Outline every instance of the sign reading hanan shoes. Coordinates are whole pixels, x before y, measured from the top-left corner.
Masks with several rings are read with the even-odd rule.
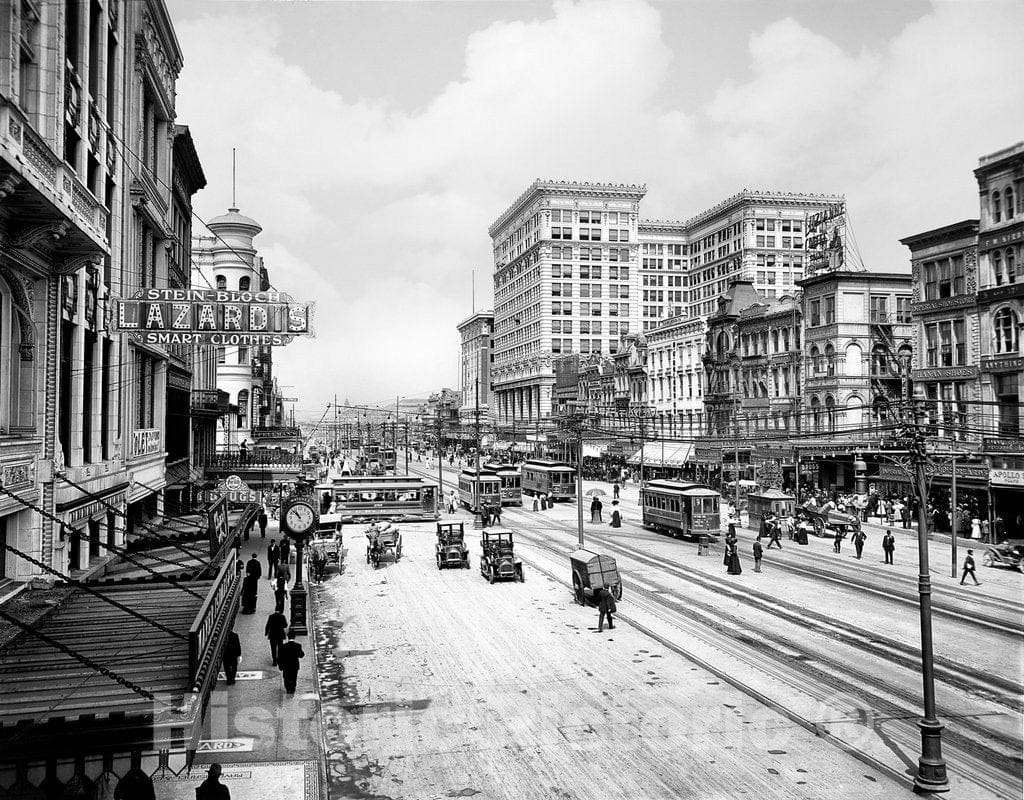
[[[246,291],[175,289],[154,289],[142,289],[130,299],[116,300],[115,329],[147,344],[199,344],[256,346],[288,344],[295,336],[312,335],[310,323],[313,304],[296,302],[288,294],[275,291]]]

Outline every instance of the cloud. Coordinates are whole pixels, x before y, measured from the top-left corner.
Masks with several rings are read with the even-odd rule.
[[[486,228],[536,176],[648,183],[645,217],[686,218],[743,188],[846,193],[864,259],[878,269],[906,268],[907,257],[897,238],[977,213],[971,170],[978,156],[1018,140],[1024,127],[1024,82],[1014,79],[1024,4],[941,3],[876,48],[851,53],[790,15],[748,32],[747,61],[721,80],[703,105],[671,69],[675,48],[704,46],[697,32],[685,41],[666,41],[658,8],[641,0],[558,0],[538,19],[497,20],[467,37],[462,68],[440,91],[407,107],[387,98],[348,97],[331,88],[330,75],[311,75],[282,58],[278,45],[286,34],[274,13],[258,6],[246,17],[221,11],[177,25],[187,64],[179,84],[179,120],[191,126],[211,186],[197,201],[203,216],[221,214],[229,199],[231,147],[239,147],[239,206],[265,227],[257,242],[276,287],[318,303],[316,341],[290,344],[279,356],[279,375],[313,406],[336,391],[357,400],[439,388],[457,381],[458,340],[454,325],[469,314],[470,270],[476,270],[477,308],[490,306],[491,245]],[[691,30],[700,31],[700,5],[685,9]]]

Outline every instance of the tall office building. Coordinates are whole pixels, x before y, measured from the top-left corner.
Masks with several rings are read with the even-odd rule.
[[[539,423],[550,416],[552,390],[555,380],[552,357],[570,353],[614,353],[621,335],[638,330],[639,306],[636,292],[638,259],[637,239],[639,203],[647,191],[644,186],[536,180],[489,228],[494,254],[493,412],[500,425]]]

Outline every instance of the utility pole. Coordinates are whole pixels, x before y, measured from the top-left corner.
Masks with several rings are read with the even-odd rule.
[[[475,468],[476,474],[474,482],[474,527],[483,527],[483,519],[480,504],[479,490],[480,486],[480,451],[481,447],[480,424],[479,387],[479,376],[475,380],[474,434],[475,436]]]
[[[339,453],[338,442],[338,413],[337,396],[335,393],[334,397],[334,401],[333,405],[334,409],[334,451]]]
[[[918,771],[914,781],[915,791],[939,793],[949,791],[946,765],[941,752],[941,735],[944,727],[937,717],[935,698],[932,629],[931,620],[932,613],[928,545],[926,446],[922,423],[923,413],[922,403],[915,402],[912,393],[909,358],[902,364],[904,375],[904,432],[913,465],[917,501],[919,568],[918,588],[920,599],[921,648],[924,712],[924,717],[918,722],[921,735],[921,754],[918,761]]]
[[[409,474],[409,425],[407,421],[404,425],[405,462],[405,473],[407,477]]]
[[[443,485],[443,476],[441,450],[442,449],[443,421],[441,414],[440,404],[437,409],[436,426],[436,453],[438,464],[438,474],[439,490],[438,503],[439,511],[443,501],[444,494]]]
[[[958,523],[957,492],[957,459],[954,455],[951,462],[951,510],[952,530],[951,541],[952,545],[951,554],[951,577],[956,578],[958,557],[957,548]]]

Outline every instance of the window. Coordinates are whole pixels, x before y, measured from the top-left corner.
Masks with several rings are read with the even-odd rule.
[[[824,320],[825,324],[831,324],[835,322],[835,295],[824,296]]]
[[[817,326],[821,325],[820,304],[820,300],[816,299],[810,301],[810,326]]]
[[[216,364],[222,364],[226,363],[226,351],[224,347],[218,347],[216,353],[217,358],[216,359]]]
[[[832,344],[828,344],[825,349],[826,368],[827,372],[826,373],[828,377],[833,377],[835,374],[835,350]]]
[[[912,323],[912,316],[910,306],[912,298],[907,296],[896,296],[896,322],[899,324],[908,324]]]
[[[624,230],[620,229],[619,232],[619,236],[618,241],[623,242],[629,242],[629,229]]]
[[[813,374],[818,376],[822,371],[822,365],[821,354],[817,346],[812,346],[810,353],[811,369]]]
[[[241,346],[238,349],[238,357],[237,355],[239,365],[245,365],[250,363],[249,347]]]
[[[764,247],[766,242],[766,237],[763,235],[756,235],[756,247]]]
[[[766,239],[766,246],[772,248],[776,246],[776,236],[767,236]]]
[[[887,296],[872,295],[869,300],[870,306],[870,322],[875,323],[886,324],[890,322],[887,311]]]
[[[999,433],[1003,435],[1016,436],[1020,434],[1020,414],[1018,384],[1018,373],[994,374],[995,393],[999,411]]]
[[[1018,323],[1017,316],[1011,308],[1003,308],[993,316],[993,325],[995,341],[995,353],[1017,353],[1018,345]]]
[[[1001,197],[999,191],[994,191],[991,195],[991,210],[993,222],[997,223],[1001,221],[1002,217],[1001,210]]]
[[[219,290],[226,290],[227,284],[226,277],[222,275],[216,275],[215,278],[215,288]]]
[[[239,280],[239,285],[238,287],[239,291],[250,291],[251,280],[249,276],[242,276]]]
[[[1014,208],[1014,193],[1012,187],[1007,187],[1004,192],[1005,204],[1005,210],[1007,219],[1013,218],[1015,213]]]

